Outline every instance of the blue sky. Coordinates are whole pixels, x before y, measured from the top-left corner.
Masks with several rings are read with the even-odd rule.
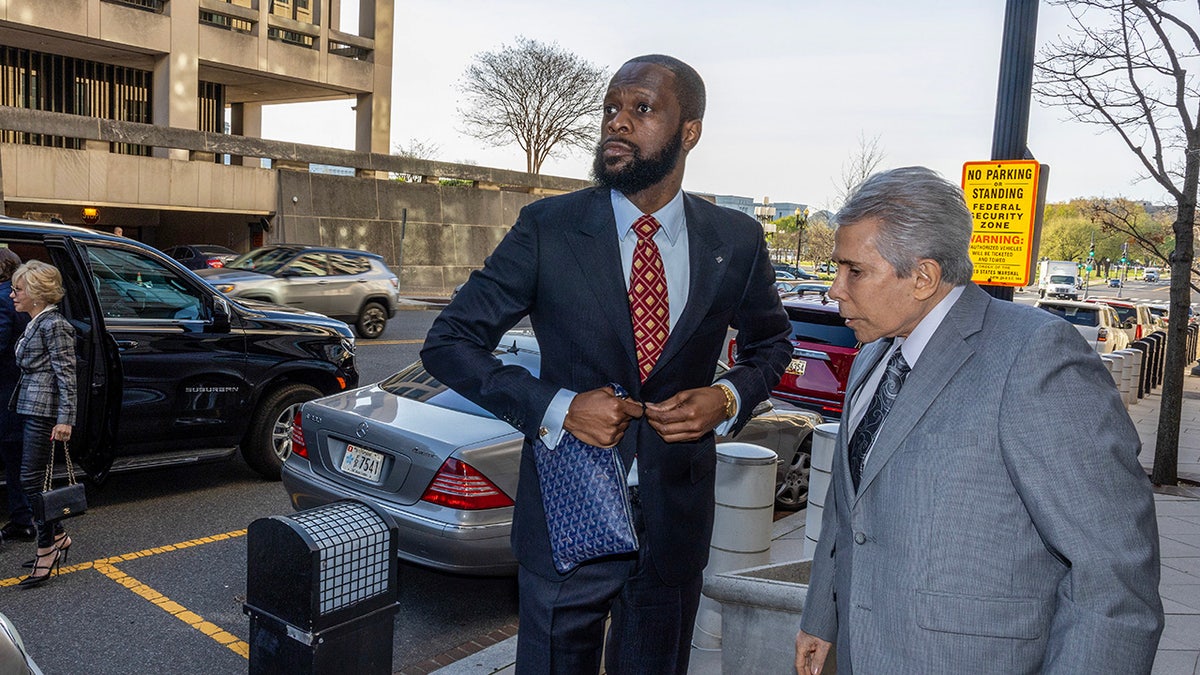
[[[629,57],[654,52],[671,54],[692,64],[706,80],[709,102],[701,144],[690,154],[684,189],[806,203],[818,208],[833,206],[842,167],[858,148],[860,136],[876,137],[886,155],[882,168],[923,163],[958,182],[964,161],[989,160],[1005,0],[744,0],[738,3],[703,0],[656,0],[579,3],[556,0],[447,0],[431,2],[396,1],[392,144],[414,139],[440,147],[436,159],[524,170],[524,153],[515,145],[491,149],[459,132],[457,82],[475,53],[513,43],[518,35],[558,44],[613,72]],[[1083,196],[1120,196],[1165,202],[1165,191],[1149,181],[1138,181],[1139,166],[1114,132],[1066,120],[1065,110],[1034,103],[1028,142],[1037,159],[1052,166],[1047,199],[1055,202]],[[302,104],[317,120],[296,115],[295,106],[273,106],[264,113],[264,134],[270,138],[346,148],[353,147],[352,101]],[[577,151],[566,157],[547,160],[542,173],[586,178],[590,157]],[[1062,31],[1067,21],[1062,9],[1041,4],[1038,34],[1039,46]]]

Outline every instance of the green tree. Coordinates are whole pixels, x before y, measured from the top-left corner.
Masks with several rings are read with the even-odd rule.
[[[504,146],[515,141],[526,153],[528,173],[538,174],[546,158],[573,147],[589,150],[596,144],[602,98],[607,86],[607,71],[556,45],[519,37],[515,46],[504,46],[498,50],[478,53],[460,80],[459,87],[467,99],[465,107],[459,109],[467,134],[494,146]]]

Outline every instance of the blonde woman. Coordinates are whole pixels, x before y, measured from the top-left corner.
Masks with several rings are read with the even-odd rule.
[[[23,489],[30,498],[42,490],[45,470],[51,458],[55,441],[69,441],[76,416],[76,370],[74,329],[59,310],[57,304],[64,295],[62,276],[56,267],[40,261],[30,261],[18,268],[12,278],[12,297],[16,311],[28,313],[32,319],[14,348],[21,374],[15,411],[24,417],[24,431],[21,479]],[[37,531],[37,552],[30,574],[20,582],[21,586],[30,587],[44,583],[65,560],[72,541],[66,534],[60,521],[42,522],[34,518]]]

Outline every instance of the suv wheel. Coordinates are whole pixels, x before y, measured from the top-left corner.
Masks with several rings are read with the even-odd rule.
[[[795,511],[805,507],[808,501],[811,463],[811,453],[812,437],[810,433],[800,444],[784,476],[782,483],[777,487],[775,502],[776,508],[780,510]]]
[[[292,383],[283,386],[267,394],[259,403],[242,446],[242,454],[247,464],[257,473],[268,480],[279,480],[282,462],[291,454],[293,417],[303,403],[322,396],[318,390],[306,384]]]
[[[356,331],[359,336],[366,339],[376,339],[384,332],[388,318],[386,310],[379,302],[368,302],[363,306],[356,323]]]

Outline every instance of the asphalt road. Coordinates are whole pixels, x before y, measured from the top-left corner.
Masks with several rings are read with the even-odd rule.
[[[61,577],[34,589],[15,586],[25,571],[19,565],[34,555],[33,543],[7,542],[0,546],[0,610],[17,625],[31,654],[46,674],[203,673],[245,673],[248,665],[249,618],[242,613],[246,592],[246,527],[255,519],[294,512],[280,483],[262,481],[238,458],[222,462],[112,476],[102,487],[89,486],[89,512],[65,524],[74,541]],[[412,671],[419,663],[516,621],[516,581],[455,576],[400,564],[400,609],[394,621],[393,671]],[[436,311],[408,311],[397,314],[380,340],[359,342],[358,359],[364,382],[377,381],[413,361]]]

